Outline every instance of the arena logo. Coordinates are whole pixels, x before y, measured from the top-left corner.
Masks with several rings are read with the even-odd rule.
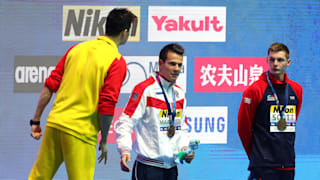
[[[109,12],[117,6],[63,6],[63,41],[82,41],[94,39],[105,34],[105,23]],[[132,25],[129,33],[129,37],[128,41],[140,41],[140,6],[129,6],[125,8],[127,8],[133,12],[138,18],[138,21]]]
[[[50,74],[52,70],[54,70],[55,66],[60,59],[62,57],[58,56],[15,56],[14,61],[14,92],[17,93],[36,93],[40,92],[45,80]]]
[[[16,66],[15,71],[15,79],[16,83],[20,84],[21,83],[44,83],[47,76],[48,77],[53,69],[56,67],[52,66]]]
[[[148,40],[151,41],[200,41],[221,42],[225,42],[226,38],[226,7],[181,7],[159,6],[149,6],[148,25]]]
[[[195,139],[199,139],[202,144],[226,144],[227,142],[228,115],[228,107],[224,106],[209,107],[190,106],[186,108],[188,113],[187,118],[187,122],[189,129],[190,137],[193,137]]]

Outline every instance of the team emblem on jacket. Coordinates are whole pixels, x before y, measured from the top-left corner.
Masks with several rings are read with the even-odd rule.
[[[132,95],[132,98],[130,98],[134,101],[139,97],[139,93],[134,92]]]
[[[290,98],[289,96],[290,100],[295,100],[295,96],[290,96]]]
[[[249,104],[251,104],[251,98],[245,97],[244,99],[244,103]]]
[[[268,95],[267,97],[267,101],[275,101],[276,100],[273,94],[272,95]]]

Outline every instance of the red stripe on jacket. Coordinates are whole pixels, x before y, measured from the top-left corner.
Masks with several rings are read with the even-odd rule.
[[[167,106],[165,101],[152,97],[147,97],[147,105],[145,106],[150,107],[152,107],[160,109],[167,109]],[[176,109],[181,109],[183,108],[184,100],[184,99],[177,101],[176,104]],[[172,103],[171,104],[172,106]]]
[[[123,82],[126,76],[127,68],[126,63],[123,57],[121,56],[120,60],[116,59],[113,61],[108,70],[107,76],[105,77],[104,84],[101,89],[99,95],[98,113],[103,114],[109,115],[113,115],[114,113],[115,108],[116,104],[118,101],[118,99],[122,85]]]
[[[149,78],[135,86],[134,90],[132,91],[130,99],[125,109],[124,113],[128,115],[130,118],[134,113],[135,111],[138,106],[141,99],[144,91],[147,87],[155,82],[155,79],[152,77]]]

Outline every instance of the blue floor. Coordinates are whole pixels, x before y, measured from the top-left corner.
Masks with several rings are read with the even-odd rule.
[[[240,149],[229,148],[224,145],[200,145],[200,148],[196,152],[196,156],[191,164],[178,165],[179,173],[178,179],[182,180],[243,180],[247,179],[249,172],[247,171],[248,161],[244,151]],[[120,172],[120,158],[115,148],[115,145],[109,145],[109,157],[107,166],[98,163],[96,167],[95,177],[94,179],[126,180],[131,178],[131,173]],[[320,155],[297,155],[296,162],[296,173],[295,180],[311,180],[320,178]],[[61,166],[54,179],[67,179],[67,177],[64,166]],[[132,168],[133,158],[130,164]]]

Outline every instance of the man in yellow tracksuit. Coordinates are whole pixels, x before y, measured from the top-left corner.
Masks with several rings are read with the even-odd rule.
[[[118,46],[126,43],[129,35],[129,31],[131,24],[136,22],[136,16],[126,9],[114,9],[108,14],[106,25],[106,35],[99,37],[95,40],[84,42],[71,47],[58,63],[55,69],[47,79],[42,89],[36,110],[34,116],[30,121],[31,129],[31,136],[38,140],[42,135],[40,124],[40,120],[42,113],[52,96],[53,92],[57,93],[52,109],[48,117],[44,134],[41,144],[37,159],[29,175],[29,179],[52,179],[62,162],[65,162],[68,175],[68,179],[82,180],[87,179],[93,179],[95,166],[97,135],[98,131],[101,130],[102,139],[100,145],[101,154],[98,159],[106,164],[107,158],[107,146],[106,142],[108,132],[113,116],[116,103],[117,103],[122,83],[126,75],[126,62],[118,51]]]

